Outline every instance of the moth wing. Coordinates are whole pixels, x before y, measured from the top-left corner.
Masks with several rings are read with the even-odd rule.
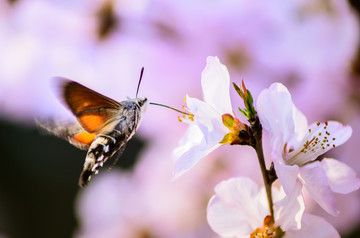
[[[97,134],[93,133],[90,133],[84,130],[80,124],[76,122],[68,122],[68,123],[51,120],[41,120],[37,119],[37,125],[42,129],[47,132],[64,139],[68,141],[73,145],[78,148],[84,150],[88,150],[88,149],[95,138]]]
[[[94,133],[100,130],[112,121],[115,120],[115,116],[125,107],[118,102],[94,91],[76,82],[62,78],[60,78],[62,91],[62,97],[66,104],[72,112],[77,118],[81,126],[89,133]]]

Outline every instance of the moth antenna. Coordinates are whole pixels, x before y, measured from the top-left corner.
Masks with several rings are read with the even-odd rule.
[[[136,99],[137,97],[140,85],[142,80],[144,69],[144,67],[142,67],[140,74],[140,76],[137,88],[136,95]]]
[[[170,109],[185,115],[192,116],[192,114],[190,113],[185,112],[169,106],[157,103],[151,102],[148,104],[164,107]]]

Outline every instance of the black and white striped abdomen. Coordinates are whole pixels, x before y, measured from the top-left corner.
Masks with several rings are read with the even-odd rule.
[[[87,184],[90,179],[92,174],[98,173],[99,168],[103,166],[104,163],[118,151],[125,149],[126,142],[124,134],[118,134],[116,136],[112,135],[105,135],[101,134],[96,137],[90,147],[87,153],[85,160],[84,167],[79,179],[79,184],[82,188]],[[115,133],[110,133],[113,134]]]

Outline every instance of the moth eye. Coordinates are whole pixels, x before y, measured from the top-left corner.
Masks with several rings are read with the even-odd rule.
[[[141,108],[147,101],[147,98],[143,98],[145,99],[140,99],[139,98],[138,103]]]

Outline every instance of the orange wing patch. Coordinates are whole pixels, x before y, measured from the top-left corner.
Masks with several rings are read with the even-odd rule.
[[[105,123],[108,119],[107,117],[99,115],[93,115],[89,114],[87,115],[83,115],[79,117],[78,118],[80,123],[86,131],[91,132],[95,132],[102,128],[105,124]]]
[[[96,135],[97,134],[85,132],[81,132],[79,133],[78,133],[73,136],[73,140],[82,144],[84,144],[88,146],[90,146],[94,139],[95,139]]]

